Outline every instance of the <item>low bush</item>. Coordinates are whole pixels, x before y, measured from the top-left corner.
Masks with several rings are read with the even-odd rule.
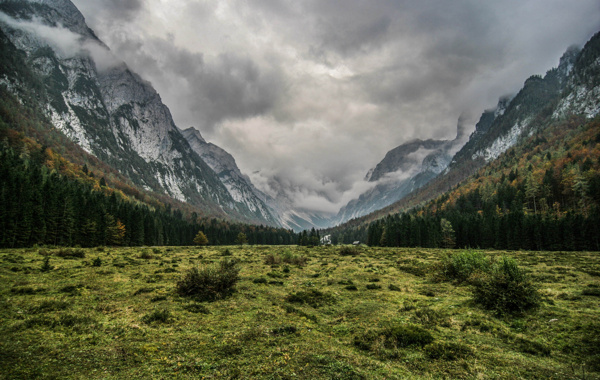
[[[168,323],[172,319],[172,315],[170,311],[166,309],[157,309],[152,312],[147,314],[142,317],[142,322],[149,324],[154,323]]]
[[[50,265],[50,258],[49,256],[45,256],[43,263],[40,269],[43,272],[48,272],[53,270],[54,268],[54,266]]]
[[[450,360],[465,359],[473,356],[473,351],[470,347],[460,343],[435,342],[424,347],[425,354],[432,359]]]
[[[183,306],[183,309],[189,312],[194,313],[206,314],[210,314],[210,312],[206,306],[200,303],[192,303]]]
[[[365,350],[375,350],[375,345],[380,344],[387,349],[391,349],[411,347],[422,347],[433,342],[434,338],[428,331],[416,325],[409,325],[392,325],[380,330],[372,330],[362,335],[355,337],[353,342],[356,347]]]
[[[176,291],[179,295],[194,298],[200,301],[213,301],[224,298],[232,293],[235,285],[239,279],[239,269],[235,261],[223,259],[218,265],[208,266],[201,269],[197,268],[192,268],[188,270],[176,284]]]
[[[79,248],[62,248],[53,253],[57,256],[64,258],[85,258],[85,252],[83,249]]]
[[[295,265],[300,266],[305,266],[308,260],[305,256],[295,255],[287,251],[282,254],[270,254],[265,257],[265,265],[279,265],[283,263]]]
[[[452,254],[443,259],[440,270],[440,274],[443,279],[461,282],[467,281],[471,276],[478,272],[489,272],[491,265],[491,260],[481,252],[475,251],[461,251]]]
[[[484,276],[474,283],[473,298],[475,302],[483,306],[485,309],[493,311],[500,315],[509,314],[519,314],[539,307],[541,301],[541,297],[536,286],[532,283],[528,277],[518,266],[514,259],[503,257],[495,266],[489,275]]]
[[[292,303],[307,304],[315,308],[328,304],[332,303],[336,300],[333,296],[322,292],[315,289],[293,293],[289,295],[284,299],[288,302]]]
[[[352,246],[343,246],[338,252],[339,255],[344,256],[356,256],[360,254],[360,252],[356,247]]]

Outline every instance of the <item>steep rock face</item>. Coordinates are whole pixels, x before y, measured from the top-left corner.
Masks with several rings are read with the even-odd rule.
[[[535,129],[541,127],[535,120],[540,120],[550,114],[557,103],[561,100],[563,91],[571,80],[571,74],[580,51],[577,47],[570,47],[562,57],[557,68],[549,70],[544,77],[537,75],[532,76],[526,80],[522,89],[513,97],[501,97],[495,110],[484,111],[474,133],[470,136],[469,140],[453,159],[450,168],[459,166],[467,161],[480,160],[484,163],[495,159],[501,154],[516,144],[521,137],[535,133]]]
[[[457,135],[455,140],[415,140],[396,147],[387,153],[383,160],[367,173],[366,180],[375,184],[373,188],[365,192],[342,208],[333,220],[333,224],[340,224],[354,218],[362,216],[383,208],[399,200],[411,192],[423,186],[445,170],[450,162],[453,154],[462,142],[464,132],[460,120]]]
[[[173,121],[170,112],[151,85],[129,70],[125,64],[114,57],[107,48],[86,25],[83,16],[69,0],[2,1],[0,3],[0,27],[13,45],[24,54],[29,70],[34,73],[42,88],[29,88],[30,92],[38,92],[39,104],[55,127],[87,151],[120,171],[138,185],[202,207],[210,215],[226,215],[246,221],[273,223],[272,219],[253,209],[246,203],[234,199],[216,174],[191,147]],[[9,72],[0,74],[0,82],[19,96],[19,88],[29,85]]]
[[[597,116],[600,112],[600,32],[587,42],[580,54],[571,54],[569,61],[566,65],[570,75],[567,79],[565,93],[553,113],[553,117],[558,118],[563,117],[571,113],[578,114],[582,114],[589,118]]]
[[[249,210],[255,214],[257,218],[261,218],[273,225],[284,225],[276,218],[277,213],[264,202],[268,201],[269,197],[254,186],[248,177],[242,174],[236,163],[234,158],[227,152],[221,148],[211,143],[206,142],[198,130],[192,127],[182,131],[182,135],[186,138],[191,147],[207,164],[218,176],[227,189],[229,193],[236,202],[244,204]]]

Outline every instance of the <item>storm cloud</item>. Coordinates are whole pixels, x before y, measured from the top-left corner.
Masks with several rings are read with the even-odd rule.
[[[572,44],[584,44],[600,27],[600,3],[596,0],[511,0],[484,2],[478,0],[370,1],[361,0],[327,1],[317,0],[295,1],[254,0],[223,2],[205,1],[115,0],[74,0],[98,36],[135,71],[155,86],[180,128],[196,126],[207,139],[232,153],[243,172],[249,175],[257,186],[271,195],[287,198],[299,208],[332,213],[370,186],[363,181],[366,172],[385,156],[387,151],[413,138],[454,139],[458,118],[469,133],[483,110],[494,106],[500,96],[518,91],[528,76],[543,73],[558,64],[559,57]]]

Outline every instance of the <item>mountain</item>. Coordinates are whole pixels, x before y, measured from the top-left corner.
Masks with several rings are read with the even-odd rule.
[[[535,75],[527,79],[517,95],[501,97],[496,108],[484,111],[468,141],[452,158],[447,168],[430,182],[389,206],[328,231],[345,237],[345,241],[367,239],[365,225],[377,220],[418,207],[423,212],[437,212],[443,203],[434,203],[432,199],[455,200],[461,196],[453,194],[450,190],[460,188],[463,195],[475,191],[492,196],[497,196],[496,191],[525,192],[529,182],[529,193],[541,198],[538,189],[547,189],[548,183],[572,183],[559,192],[554,189],[557,205],[545,204],[551,208],[560,206],[574,190],[573,186],[584,187],[586,195],[592,198],[586,191],[598,188],[595,181],[600,181],[596,175],[598,169],[589,163],[597,163],[600,155],[596,143],[600,142],[598,123],[593,122],[600,112],[600,33],[596,33],[582,48],[570,47],[560,59],[558,67],[550,70],[543,76]],[[495,190],[498,183],[506,178],[516,182],[506,185],[515,188]],[[582,213],[571,198],[570,212]],[[573,141],[573,145],[563,142],[555,136],[563,136],[564,141]],[[544,159],[538,158],[540,150],[546,154]],[[536,209],[532,198],[526,201]],[[498,209],[511,206],[505,202]],[[566,172],[564,165],[572,161]],[[485,176],[489,181],[476,180]],[[548,147],[549,140],[555,143]],[[550,181],[553,172],[556,178]],[[578,178],[577,185],[572,181]],[[578,157],[573,163],[573,157]]]
[[[120,172],[140,188],[166,194],[177,200],[197,206],[208,215],[227,217],[248,222],[272,224],[276,223],[260,199],[251,199],[252,192],[235,193],[232,177],[216,173],[190,145],[188,141],[174,123],[169,110],[151,85],[129,69],[126,64],[117,59],[86,25],[84,17],[69,0],[4,1],[0,2],[0,25],[3,42],[14,53],[12,58],[20,60],[17,65],[19,69],[2,72],[0,81],[14,97],[28,102],[27,95],[52,123],[55,128],[86,151]],[[219,154],[227,161],[231,157],[221,150]]]
[[[237,202],[245,205],[255,215],[257,219],[264,219],[268,224],[275,225],[283,225],[277,218],[278,213],[266,204],[270,199],[267,195],[263,193],[253,185],[248,176],[242,174],[235,161],[234,157],[220,147],[206,141],[197,129],[191,127],[182,131],[182,134],[188,142],[190,146],[217,175],[226,188],[233,199]]]
[[[363,216],[392,204],[413,191],[423,186],[445,170],[448,166],[456,150],[460,147],[464,140],[464,130],[461,122],[459,119],[457,137],[453,140],[423,140],[417,139],[401,145],[389,151],[381,162],[368,172],[365,179],[376,185],[341,208],[337,215],[333,220],[333,225],[341,224],[351,219]]]

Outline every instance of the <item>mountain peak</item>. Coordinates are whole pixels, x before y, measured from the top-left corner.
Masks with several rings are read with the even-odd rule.
[[[192,126],[182,131],[183,135],[189,140],[192,139],[196,139],[203,143],[206,143],[206,141],[202,136],[200,132],[194,127]]]

